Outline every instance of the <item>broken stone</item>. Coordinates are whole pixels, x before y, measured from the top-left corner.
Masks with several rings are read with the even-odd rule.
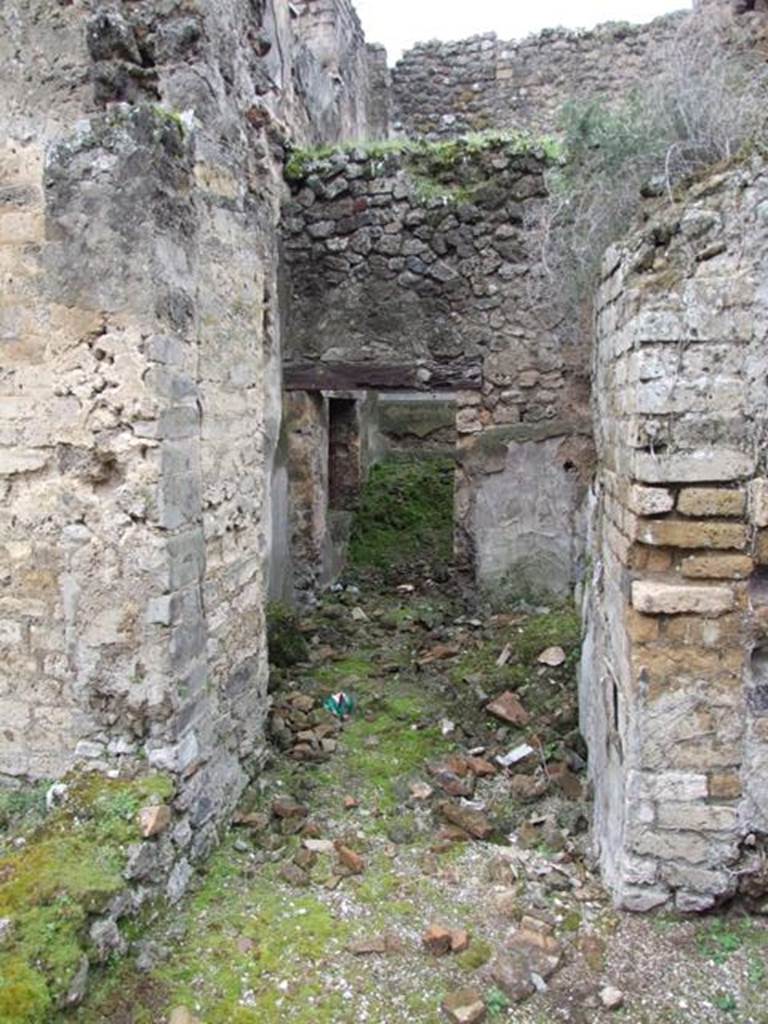
[[[456,954],[461,953],[468,949],[470,944],[470,937],[468,932],[464,929],[453,929],[451,932],[451,939],[450,948],[451,952]]]
[[[550,778],[568,799],[577,801],[583,799],[583,789],[582,784],[578,777],[565,764],[547,765],[547,770]]]
[[[200,1019],[195,1016],[186,1006],[179,1006],[172,1011],[168,1020],[168,1024],[201,1024]]]
[[[359,801],[354,797],[350,795],[344,796],[343,802],[344,808],[348,810],[356,808],[359,806]]]
[[[434,789],[426,783],[422,782],[411,783],[409,788],[411,797],[416,800],[423,801],[428,799],[434,794]]]
[[[471,838],[468,832],[458,826],[446,825],[440,828],[437,834],[437,839],[441,842],[453,843],[456,842],[468,842]]]
[[[510,777],[509,782],[510,790],[515,799],[525,802],[530,802],[539,799],[546,791],[548,787],[547,780],[536,776],[515,774]]]
[[[363,609],[359,607],[354,607],[351,612],[351,617],[353,621],[358,622],[366,622],[370,621],[368,616]]]
[[[297,710],[306,713],[312,711],[315,705],[314,699],[308,695],[304,694],[297,694],[288,699],[291,706]]]
[[[452,1024],[477,1024],[485,1020],[487,1011],[481,995],[477,990],[465,988],[452,993],[444,999],[441,1005],[442,1012]]]
[[[234,826],[243,827],[255,832],[261,832],[266,830],[269,826],[269,818],[266,814],[253,812],[255,813],[237,813],[234,817],[232,822]]]
[[[316,759],[316,753],[309,744],[299,744],[292,749],[290,753],[291,758],[298,761],[310,761]]]
[[[86,993],[90,966],[88,958],[84,956],[81,958],[78,969],[69,985],[65,1002],[67,1007],[75,1007],[82,1003]]]
[[[447,954],[451,951],[452,943],[452,931],[438,924],[431,924],[422,937],[422,943],[425,949],[433,956],[442,956]]]
[[[494,982],[509,1000],[514,1003],[521,1003],[535,993],[535,986],[531,978],[531,970],[524,954],[520,952],[512,952],[508,954],[499,955],[491,966],[491,976]]]
[[[560,966],[562,953],[560,945],[552,935],[547,935],[529,928],[519,928],[507,939],[507,952],[521,954],[524,959],[529,971],[536,971],[544,980],[548,980]]]
[[[440,806],[440,811],[445,819],[476,839],[483,840],[489,838],[493,831],[493,827],[485,814],[479,811],[445,800]]]
[[[334,851],[334,843],[330,840],[326,840],[309,838],[304,840],[304,847],[315,854],[332,854]]]
[[[365,861],[362,856],[337,840],[335,847],[340,864],[351,874],[362,874],[365,869]]]
[[[309,875],[300,867],[296,863],[289,862],[282,865],[279,873],[282,880],[295,887],[308,887],[310,883]]]
[[[464,781],[452,772],[446,771],[440,771],[435,776],[435,780],[438,786],[446,793],[451,796],[458,797],[464,797],[471,798],[474,792],[474,784],[469,781]]]
[[[309,871],[313,867],[317,860],[317,854],[305,846],[299,848],[294,857],[294,863],[305,871]]]
[[[562,647],[558,646],[552,646],[547,648],[539,654],[537,659],[538,663],[548,667],[556,668],[564,664],[566,658],[566,654]]]
[[[497,755],[496,760],[502,767],[507,768],[531,758],[535,756],[535,749],[528,744],[521,744],[504,755]]]
[[[604,987],[599,994],[600,1001],[605,1009],[612,1011],[620,1008],[624,1002],[624,993],[620,990],[610,985]]]
[[[291,797],[281,797],[274,800],[272,804],[272,813],[277,817],[282,819],[291,818],[305,818],[308,814],[308,808],[300,804]]]
[[[467,758],[469,770],[475,775],[480,778],[492,776],[497,773],[497,769],[490,761],[478,756],[471,756]]]
[[[353,941],[347,945],[347,951],[356,956],[360,956],[398,952],[402,950],[402,945],[401,941],[398,937],[388,933],[380,935]]]
[[[510,659],[512,652],[512,647],[510,644],[506,644],[496,660],[496,667],[504,667]]]
[[[419,658],[417,664],[420,666],[425,666],[437,661],[450,659],[458,656],[461,652],[460,646],[453,644],[438,644],[431,648],[426,654]]]
[[[530,716],[514,693],[506,691],[489,703],[486,708],[489,713],[509,724],[519,728],[526,726],[530,720]]]
[[[140,833],[143,838],[149,838],[160,834],[170,825],[171,819],[171,811],[169,807],[165,805],[143,807],[138,813],[138,820]]]

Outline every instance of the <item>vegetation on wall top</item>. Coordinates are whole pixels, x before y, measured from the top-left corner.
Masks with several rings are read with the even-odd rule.
[[[428,168],[434,174],[454,173],[463,166],[477,162],[488,155],[501,154],[509,157],[530,155],[547,162],[554,162],[559,159],[561,151],[559,143],[552,138],[535,136],[525,132],[498,132],[488,131],[437,141],[397,139],[343,144],[306,149],[296,148],[291,151],[285,166],[285,177],[292,184],[302,183],[312,175],[324,180],[334,177],[349,163],[365,163],[367,178],[374,178],[393,169],[393,164],[423,171]]]

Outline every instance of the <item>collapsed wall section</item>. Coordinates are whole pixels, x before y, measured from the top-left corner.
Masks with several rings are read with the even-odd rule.
[[[766,608],[766,360],[768,217],[768,173],[760,163],[732,167],[693,186],[685,199],[650,216],[643,230],[609,253],[599,294],[594,387],[599,466],[594,523],[594,562],[581,681],[581,726],[590,748],[590,770],[595,790],[595,831],[603,872],[621,905],[642,911],[674,899],[680,910],[702,910],[735,893],[749,875],[768,827],[768,723],[764,664]]]
[[[284,207],[283,230],[288,300],[286,381],[293,391],[354,386],[380,392],[448,390],[455,393],[458,471],[456,498],[457,540],[460,556],[482,586],[497,595],[543,592],[566,596],[578,570],[578,511],[591,465],[585,347],[574,326],[561,320],[556,300],[557,282],[546,275],[541,258],[542,222],[546,211],[545,152],[531,142],[497,140],[475,148],[461,141],[444,147],[374,146],[338,152],[320,160],[296,152],[287,165],[295,197]]]

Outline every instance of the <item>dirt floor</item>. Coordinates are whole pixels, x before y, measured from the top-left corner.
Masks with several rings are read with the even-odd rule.
[[[370,576],[326,596],[301,626],[307,644],[304,662],[275,672],[272,764],[245,799],[235,824],[186,901],[135,939],[130,957],[106,972],[75,1017],[81,1024],[203,1021],[207,1024],[323,1024],[503,1020],[540,1024],[610,1020],[634,1024],[700,1024],[719,1021],[767,1024],[768,922],[738,912],[690,919],[616,914],[591,869],[583,749],[578,735],[574,675],[580,635],[571,609],[537,608],[497,616],[469,611],[448,584],[401,574],[385,582]],[[487,712],[488,701],[505,691],[514,692],[513,725]],[[355,704],[344,723],[323,707],[325,699],[343,691]],[[467,1016],[445,1017],[442,1002],[461,988]],[[506,769],[496,759],[525,744],[534,750]],[[612,997],[622,1006],[605,1009]]]

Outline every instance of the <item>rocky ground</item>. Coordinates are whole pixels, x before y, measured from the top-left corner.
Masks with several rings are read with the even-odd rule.
[[[76,1018],[80,1023],[145,1024],[152,1022],[235,1024],[507,1020],[530,1024],[615,1020],[635,1024],[725,1021],[768,1022],[765,985],[768,932],[764,921],[733,910],[724,916],[688,919],[618,915],[591,869],[583,755],[577,729],[574,678],[579,628],[570,609],[537,608],[504,615],[469,613],[448,584],[426,579],[355,585],[328,595],[301,627],[307,643],[305,662],[276,672],[272,731],[276,751],[269,769],[243,802],[237,821],[186,903],[136,938],[130,959],[108,971]],[[322,706],[328,696],[341,691],[354,700],[354,710],[343,723]]]
[[[236,820],[180,905],[151,911],[126,926],[127,954],[91,973],[89,995],[76,1011],[58,1015],[49,1008],[82,956],[87,911],[121,887],[120,860],[105,856],[132,837],[147,784],[163,796],[163,777],[131,782],[86,775],[46,827],[46,787],[0,796],[0,1024],[42,1024],[53,1019],[88,1024],[417,1024],[505,1020],[519,1024],[587,1024],[614,1019],[629,1024],[767,1024],[768,918],[750,917],[737,907],[700,919],[615,913],[590,861],[589,796],[577,719],[575,676],[580,628],[573,608],[526,605],[497,614],[466,599],[450,570],[439,565],[450,548],[451,474],[411,466],[375,474],[353,536],[357,569],[296,625],[288,609],[271,609],[272,761],[243,800]],[[25,830],[38,829],[33,857],[11,860],[25,843]],[[384,570],[400,554],[401,568]]]

